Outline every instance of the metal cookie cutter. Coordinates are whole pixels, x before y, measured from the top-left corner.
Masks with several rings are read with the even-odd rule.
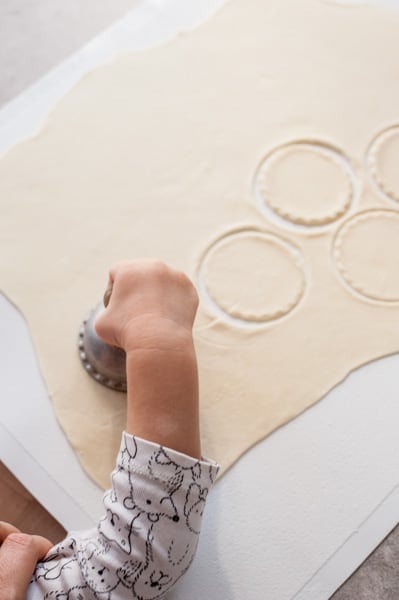
[[[127,392],[126,365],[126,355],[123,349],[109,345],[100,339],[95,330],[94,325],[97,315],[108,305],[112,292],[112,286],[110,286],[105,293],[103,303],[98,304],[84,321],[79,331],[78,345],[80,358],[87,373],[99,383],[111,389],[123,392]]]

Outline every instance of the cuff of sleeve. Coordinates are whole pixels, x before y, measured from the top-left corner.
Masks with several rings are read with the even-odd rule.
[[[122,434],[120,450],[118,455],[117,464],[117,468],[139,473],[154,479],[164,479],[166,474],[171,470],[176,469],[183,471],[190,472],[191,476],[198,480],[205,478],[211,486],[214,484],[220,467],[215,461],[207,458],[197,459],[172,449],[144,439],[128,433],[125,430]]]

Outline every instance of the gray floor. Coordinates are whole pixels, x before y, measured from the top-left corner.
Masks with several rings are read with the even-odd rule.
[[[399,527],[397,527],[381,544],[343,586],[332,596],[331,600],[399,600]]]
[[[76,50],[83,44],[107,27],[134,7],[135,0],[63,0],[0,0],[0,106],[9,101],[29,85]],[[397,527],[354,574],[333,596],[331,600],[399,600],[399,527]]]
[[[89,40],[134,7],[137,0],[0,0],[0,106],[10,100],[38,78],[55,66]]]

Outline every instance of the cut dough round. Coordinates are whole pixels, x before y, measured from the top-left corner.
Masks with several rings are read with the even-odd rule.
[[[306,281],[303,269],[303,261],[299,251],[284,240],[274,235],[253,230],[246,230],[232,233],[218,239],[206,252],[200,271],[203,288],[211,301],[217,305],[224,313],[234,318],[251,322],[263,322],[278,318],[290,312],[299,302],[304,292]]]
[[[349,161],[328,147],[317,144],[307,143],[292,143],[276,149],[265,159],[259,170],[258,181],[258,188],[263,201],[267,206],[281,217],[295,224],[312,226],[319,225],[324,225],[334,221],[343,215],[348,209],[351,203],[353,195],[353,187],[351,179]]]
[[[399,212],[392,210],[384,210],[376,209],[359,213],[345,223],[338,232],[334,244],[334,256],[338,269],[348,285],[366,298],[380,301],[391,302],[399,302]]]
[[[370,149],[369,160],[372,175],[379,188],[393,200],[399,201],[399,125],[386,130],[377,136]]]

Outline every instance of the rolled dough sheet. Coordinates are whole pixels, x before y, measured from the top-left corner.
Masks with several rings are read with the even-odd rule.
[[[104,292],[109,264],[124,257],[156,256],[185,271],[196,281],[202,298],[194,330],[200,369],[203,451],[221,462],[225,471],[248,448],[313,404],[357,366],[399,350],[399,169],[399,77],[395,76],[399,51],[399,16],[392,9],[361,6],[345,6],[313,0],[232,0],[201,28],[158,48],[125,56],[87,75],[57,107],[39,136],[12,149],[0,163],[2,289],[26,315],[58,419],[88,473],[100,484],[107,487],[125,417],[125,396],[98,386],[82,369],[77,350],[78,325]]]

